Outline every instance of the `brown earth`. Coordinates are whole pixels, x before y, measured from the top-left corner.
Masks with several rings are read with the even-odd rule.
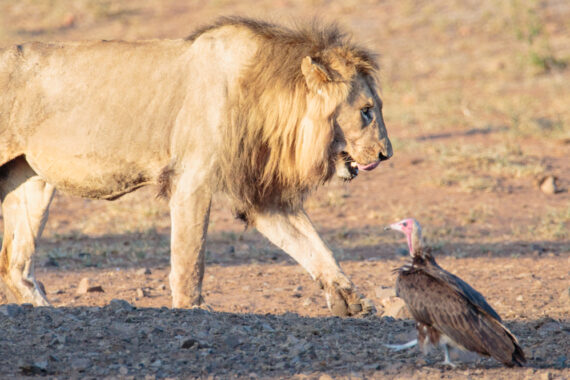
[[[0,3],[0,46],[25,40],[176,38],[222,14],[251,14],[266,18],[294,20],[315,15],[340,22],[381,53],[382,83],[386,120],[396,156],[373,172],[362,174],[350,184],[334,182],[318,190],[307,202],[307,210],[347,274],[378,307],[377,315],[359,319],[330,317],[321,290],[300,267],[253,230],[247,230],[230,215],[221,197],[213,204],[203,293],[211,310],[171,310],[168,282],[169,224],[166,201],[154,199],[155,189],[144,189],[114,202],[89,201],[58,194],[52,205],[50,219],[38,247],[37,272],[54,307],[44,308],[0,304],[0,378],[46,375],[51,377],[186,378],[408,378],[555,379],[570,378],[570,159],[570,68],[570,6],[561,1],[463,2],[435,1],[258,1],[255,8],[233,0],[207,3],[171,1],[21,1]],[[519,339],[530,362],[526,368],[508,369],[491,360],[460,354],[458,368],[441,367],[442,354],[438,349],[424,356],[416,349],[392,353],[383,344],[405,342],[414,337],[414,326],[389,293],[395,282],[391,270],[405,262],[403,237],[383,230],[384,225],[412,215],[422,222],[430,245],[436,249],[439,263],[481,291]],[[547,175],[558,176],[559,193],[542,192],[536,182]],[[86,284],[96,291],[80,292]]]

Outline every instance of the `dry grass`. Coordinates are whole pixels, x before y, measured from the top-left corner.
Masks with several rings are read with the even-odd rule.
[[[529,225],[517,225],[513,226],[513,235],[518,238],[525,239],[531,236],[536,240],[541,240],[548,241],[552,240],[563,241],[570,237],[570,203],[565,207],[556,209],[552,208],[545,210],[542,216]]]
[[[471,192],[476,191],[499,191],[503,180],[510,179],[527,178],[531,179],[544,172],[546,168],[537,157],[525,155],[518,146],[506,145],[485,146],[469,145],[450,146],[441,144],[432,146],[429,156],[435,160],[441,169],[441,175],[427,182],[439,186],[454,186],[463,191]]]

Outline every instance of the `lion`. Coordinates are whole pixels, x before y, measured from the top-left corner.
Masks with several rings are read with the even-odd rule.
[[[48,216],[48,209],[55,190],[91,199],[112,200],[146,185],[158,185],[160,195],[167,197],[171,213],[171,271],[169,276],[173,308],[200,307],[204,302],[201,292],[204,269],[205,242],[212,195],[217,192],[225,193],[235,214],[295,259],[323,289],[331,313],[344,316],[370,312],[373,307],[340,268],[326,244],[320,238],[302,205],[308,193],[336,175],[349,182],[362,170],[369,171],[393,155],[382,114],[382,102],[378,94],[376,76],[378,67],[373,54],[351,42],[351,38],[334,25],[312,25],[290,28],[247,18],[223,18],[182,40],[112,41],[57,43],[28,43],[0,50],[0,191],[5,228],[0,257],[0,278],[19,302],[49,306],[46,294],[34,275],[33,253]]]

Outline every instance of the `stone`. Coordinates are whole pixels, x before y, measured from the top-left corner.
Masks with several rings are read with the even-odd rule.
[[[135,274],[140,275],[148,275],[152,274],[152,271],[148,268],[141,268],[137,270],[136,270]]]
[[[21,364],[20,363],[19,368],[22,374],[26,376],[36,376],[40,375],[45,376],[47,373],[47,362],[35,362],[31,364]]]
[[[128,302],[124,300],[120,299],[114,299],[110,301],[109,306],[110,309],[116,311],[131,311],[135,309],[135,307]]]
[[[12,318],[16,317],[22,313],[23,313],[23,310],[21,306],[16,304],[7,304],[3,305],[0,305],[0,314],[2,314],[8,317]]]
[[[539,180],[539,186],[541,191],[546,194],[552,195],[560,192],[557,181],[558,179],[557,177],[550,175],[548,175]]]
[[[391,287],[378,286],[375,290],[376,297],[382,302],[383,300],[388,299],[389,299],[396,296],[395,292],[395,288]]]
[[[384,312],[383,317],[392,317],[398,319],[410,319],[411,317],[408,311],[403,299],[396,297],[394,297],[384,303]]]
[[[91,367],[92,363],[90,359],[84,358],[76,358],[71,361],[71,368],[79,372],[82,372]]]
[[[91,279],[87,277],[83,277],[80,281],[77,287],[76,292],[77,295],[83,295],[90,292],[104,292],[103,288],[99,285],[93,285]]]

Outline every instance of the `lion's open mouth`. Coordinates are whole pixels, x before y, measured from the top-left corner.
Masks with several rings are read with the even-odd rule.
[[[380,160],[364,165],[357,163],[348,153],[344,152],[342,153],[346,168],[350,176],[349,180],[355,178],[359,173],[359,171],[370,171],[376,168],[380,164]]]
[[[359,171],[358,164],[354,161],[350,160],[352,161],[346,161],[345,164],[348,171],[350,175],[350,179],[356,178],[355,177],[358,175]]]
[[[343,174],[339,174],[343,179],[349,181],[356,177],[358,175],[359,171],[358,165],[347,152],[342,152],[341,155],[342,159],[344,162],[344,168],[346,169],[341,172]]]

